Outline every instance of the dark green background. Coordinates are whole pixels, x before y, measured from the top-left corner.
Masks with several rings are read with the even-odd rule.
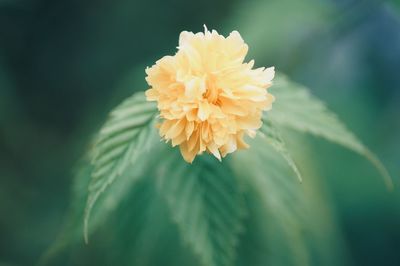
[[[400,195],[399,191],[400,161],[400,13],[398,2],[334,0],[233,1],[221,0],[189,1],[176,0],[116,1],[53,1],[0,0],[0,265],[33,265],[54,239],[62,226],[69,201],[73,167],[84,152],[88,141],[104,120],[110,109],[135,91],[146,89],[144,68],[162,56],[174,53],[181,30],[203,31],[203,24],[224,34],[237,29],[250,47],[249,58],[255,58],[257,66],[274,66],[295,80],[308,86],[334,110],[347,125],[380,157],[391,173],[397,186],[394,192],[387,192],[376,171],[364,159],[341,148],[319,141],[314,141],[315,163],[324,177],[322,181],[326,187],[343,236],[344,247],[354,265],[400,265]]]

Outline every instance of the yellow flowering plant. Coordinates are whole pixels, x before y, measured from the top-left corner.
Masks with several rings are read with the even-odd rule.
[[[188,162],[192,162],[196,155],[206,151],[213,154],[219,160],[235,150],[248,147],[243,138],[247,135],[253,137],[262,124],[262,112],[271,108],[274,97],[266,91],[272,84],[274,73],[274,67],[253,69],[254,65],[254,59],[247,63],[244,62],[248,48],[238,32],[234,31],[226,38],[215,31],[209,32],[206,27],[204,33],[193,33],[185,31],[180,34],[178,52],[173,56],[166,56],[157,61],[155,65],[145,70],[147,74],[146,80],[151,88],[145,92],[149,101],[156,101],[162,121],[159,128],[160,134],[167,142],[171,141],[172,146],[179,145],[183,158]]]
[[[303,185],[311,191],[312,185],[300,170],[308,163],[301,159],[307,155],[301,133],[309,133],[350,149],[367,158],[383,176],[388,187],[392,186],[389,174],[373,153],[368,150],[320,100],[310,94],[308,89],[292,81],[281,73],[276,74],[273,67],[254,68],[255,62],[245,60],[249,48],[238,32],[234,31],[226,37],[205,28],[204,32],[196,33],[184,31],[180,34],[178,49],[175,55],[163,57],[146,70],[146,78],[149,88],[144,92],[135,93],[114,109],[96,137],[77,177],[76,200],[85,201],[84,212],[78,208],[73,209],[72,224],[80,237],[83,228],[86,243],[90,234],[107,220],[112,211],[117,211],[120,204],[129,203],[129,207],[117,215],[126,216],[127,209],[136,217],[149,216],[148,222],[152,227],[162,214],[141,214],[155,204],[161,210],[167,209],[172,221],[176,224],[182,239],[193,252],[195,258],[184,265],[199,264],[209,266],[234,265],[243,232],[253,230],[245,221],[246,215],[256,215],[252,212],[253,206],[262,206],[260,210],[268,215],[268,226],[276,233],[268,235],[271,261],[274,253],[273,248],[282,248],[294,258],[293,265],[307,265],[311,255],[309,243],[319,241],[317,236],[303,234],[314,229],[313,221],[320,219],[317,212],[310,212],[310,206],[317,208],[302,188],[288,176],[297,176],[300,180],[304,179]],[[71,239],[69,230],[48,254],[52,254]],[[131,224],[120,226],[123,237],[137,221],[133,219]],[[292,147],[302,153],[292,155]],[[146,203],[149,197],[157,203]]]

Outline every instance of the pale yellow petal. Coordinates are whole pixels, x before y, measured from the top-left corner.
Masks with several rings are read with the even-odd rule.
[[[188,140],[192,134],[194,130],[195,124],[193,121],[190,121],[186,123],[185,132],[186,136],[186,140]]]
[[[199,103],[198,116],[201,121],[203,121],[207,120],[210,114],[211,109],[209,103],[205,101],[200,101]]]
[[[220,161],[221,161],[221,157],[220,153],[218,149],[218,147],[215,143],[211,143],[207,146],[207,150],[212,154]]]
[[[185,161],[189,163],[192,163],[196,155],[197,154],[195,150],[189,150],[186,142],[183,142],[180,146],[180,151]]]
[[[158,99],[158,95],[159,95],[156,89],[149,89],[145,92],[146,98],[149,101],[157,101]]]
[[[178,120],[175,120],[173,124],[171,124],[167,131],[165,133],[165,137],[168,139],[172,139],[180,135],[184,129],[185,128],[186,120],[182,119]]]

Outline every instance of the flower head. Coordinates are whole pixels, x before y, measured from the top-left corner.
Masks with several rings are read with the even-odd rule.
[[[214,30],[210,32],[205,27],[205,33],[195,33],[184,31],[180,34],[178,50],[174,56],[165,56],[159,60],[151,67],[146,69],[147,76],[146,80],[151,88],[146,91],[147,101],[157,101],[162,121],[159,127],[161,137],[171,142],[173,146],[179,145],[182,156],[188,162],[192,162],[197,154],[201,154],[205,151],[211,153],[220,160],[223,157],[237,149],[249,147],[242,138],[246,135],[254,137],[257,129],[261,127],[262,123],[261,119],[262,111],[270,109],[274,98],[267,90],[274,76],[274,67],[253,69],[254,59],[247,63],[243,62],[249,49],[238,32],[234,31],[227,37],[220,35]]]

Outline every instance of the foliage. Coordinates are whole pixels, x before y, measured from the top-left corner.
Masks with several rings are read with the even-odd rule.
[[[138,93],[125,101],[112,112],[109,119],[101,130],[94,144],[93,150],[91,151],[92,177],[89,188],[89,192],[84,221],[85,227],[85,237],[87,242],[87,230],[91,209],[98,198],[105,190],[116,178],[124,173],[128,164],[134,164],[143,153],[148,150],[151,143],[151,139],[149,133],[156,112],[155,105],[146,101],[143,93]]]
[[[310,94],[307,89],[295,83],[290,82],[286,77],[282,76],[277,79],[275,86],[275,94],[278,99],[271,113],[271,120],[283,126],[302,132],[306,132],[341,145],[358,153],[366,157],[377,169],[383,177],[389,189],[393,187],[391,179],[388,173],[376,156],[372,153],[357,139],[355,135],[348,130],[333,113],[328,110],[323,103]]]
[[[100,131],[89,154],[90,164],[84,163],[83,174],[76,175],[76,188],[73,192],[73,202],[66,228],[41,262],[46,264],[68,245],[81,241],[81,232],[83,228],[86,239],[113,218],[117,228],[110,228],[118,238],[112,243],[121,254],[115,255],[115,264],[122,257],[127,256],[139,265],[159,264],[146,256],[159,252],[161,260],[168,261],[173,265],[209,265],[216,266],[240,264],[242,254],[240,248],[242,242],[249,241],[259,244],[259,250],[252,250],[257,258],[252,265],[265,265],[260,261],[267,261],[272,265],[308,265],[312,262],[317,265],[341,264],[334,250],[339,241],[335,235],[325,233],[335,230],[329,219],[319,217],[325,208],[316,199],[322,199],[324,194],[315,188],[312,173],[301,171],[307,168],[307,151],[299,133],[306,132],[341,145],[365,156],[375,164],[385,177],[390,186],[390,178],[380,163],[323,103],[309,93],[307,89],[291,81],[280,74],[271,90],[277,99],[272,110],[263,117],[264,124],[256,138],[252,140],[250,149],[232,154],[221,163],[207,155],[202,155],[189,165],[181,159],[176,150],[160,142],[154,125],[156,121],[156,107],[146,101],[143,93],[137,93],[118,106]],[[170,220],[174,223],[185,245],[181,247],[178,237],[164,247],[173,245],[178,250],[188,249],[184,256],[170,256],[167,251],[159,249],[160,239],[156,237],[154,231],[161,235],[171,231]],[[304,180],[303,185],[293,180],[293,175]],[[117,245],[123,240],[124,245]],[[165,221],[159,218],[168,217]]]

